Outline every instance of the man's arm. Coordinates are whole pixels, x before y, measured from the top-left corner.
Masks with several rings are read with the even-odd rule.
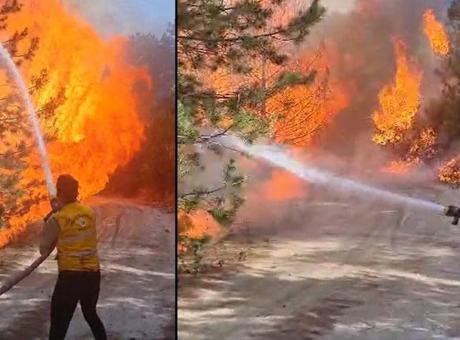
[[[39,248],[40,254],[43,255],[51,252],[54,248],[56,244],[58,238],[59,232],[59,227],[57,221],[53,217],[49,217],[46,221],[43,226]]]

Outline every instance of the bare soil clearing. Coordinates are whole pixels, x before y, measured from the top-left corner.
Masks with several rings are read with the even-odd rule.
[[[96,198],[89,203],[96,209],[98,217],[99,248],[102,270],[101,290],[98,311],[106,327],[110,339],[174,339],[175,291],[175,257],[174,216],[171,212],[127,200]],[[46,339],[48,334],[50,297],[52,293],[57,275],[57,265],[52,254],[38,269],[18,285],[0,298],[0,321],[1,339]],[[15,271],[20,270],[33,261],[38,254],[36,245],[38,228],[32,228],[27,236],[20,243],[0,250],[0,281]],[[66,339],[92,339],[91,333],[78,306],[70,327]]]
[[[207,262],[212,263],[225,262],[223,266],[213,266],[214,270],[196,276],[184,275],[179,280],[179,337],[186,339],[414,339],[460,339],[460,228],[451,225],[449,219],[426,212],[375,202],[367,198],[354,198],[344,199],[327,193],[311,195],[303,202],[291,202],[289,207],[264,206],[265,216],[252,216],[246,212],[235,234],[219,246],[222,250],[209,252]],[[460,193],[434,186],[421,189],[405,189],[407,193],[445,204],[460,202]],[[236,257],[240,252],[244,253],[243,259]]]

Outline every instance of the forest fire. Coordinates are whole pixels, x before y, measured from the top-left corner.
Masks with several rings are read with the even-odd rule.
[[[224,234],[224,230],[208,212],[202,209],[187,213],[184,211],[179,211],[178,216],[179,226],[181,227],[178,231],[180,237],[185,237],[190,240],[200,240],[208,238],[217,239]],[[179,243],[179,253],[181,253],[189,251],[186,244]]]
[[[256,192],[257,197],[265,197],[269,201],[280,202],[297,199],[304,199],[307,195],[305,182],[300,179],[292,174],[286,171],[274,170],[268,180],[262,184],[260,191]]]
[[[380,110],[374,113],[373,118],[374,123],[377,130],[373,138],[374,142],[381,145],[394,144],[400,142],[406,132],[413,126],[414,118],[420,107],[421,102],[420,85],[422,72],[413,67],[409,66],[406,53],[406,47],[400,38],[396,38],[394,42],[397,69],[394,82],[385,86],[379,94]]]
[[[437,132],[427,124],[421,129],[415,124],[423,104],[426,76],[430,71],[425,54],[414,54],[424,34],[430,39],[431,47],[427,52],[445,55],[450,47],[446,31],[435,15],[443,6],[429,3],[416,7],[417,14],[408,26],[404,27],[395,20],[390,20],[390,25],[384,17],[398,9],[405,13],[411,7],[402,1],[386,2],[380,0],[370,1],[359,1],[347,18],[325,24],[332,27],[323,30],[306,53],[301,49],[292,49],[291,60],[283,69],[304,74],[314,70],[317,76],[312,84],[291,86],[268,97],[264,103],[263,108],[257,107],[256,111],[274,118],[272,129],[273,140],[281,144],[290,144],[299,147],[322,147],[321,142],[329,138],[328,131],[332,125],[335,130],[329,135],[336,139],[338,130],[344,135],[373,127],[360,122],[369,119],[362,113],[374,110],[376,99],[378,107],[371,116],[374,129],[372,140],[375,144],[397,149],[398,159],[389,162],[382,171],[399,174],[406,173],[436,153]],[[219,93],[230,93],[246,81],[261,80],[262,63],[255,66],[250,79],[222,70],[213,71],[207,78]],[[366,32],[345,31],[346,26],[358,22],[356,28],[365,23],[372,33]],[[263,71],[267,79],[275,79],[281,68],[272,68],[269,64]],[[385,42],[374,48],[370,40],[378,33]],[[291,12],[282,10],[273,20],[277,22],[285,22],[284,17]],[[354,35],[349,46],[339,41],[346,33]],[[387,76],[390,69],[395,69],[394,77],[390,81]],[[343,124],[337,129],[334,124],[338,119]],[[337,118],[343,113],[350,116],[346,118]],[[391,42],[393,49],[388,48],[387,42]],[[300,5],[293,0],[294,7]],[[394,56],[394,64],[391,58],[390,53]]]
[[[209,213],[204,210],[197,210],[190,213],[180,212],[178,218],[184,221],[183,225],[184,224],[188,226],[184,231],[183,234],[192,239],[200,239],[206,236],[216,236],[222,232],[222,228],[212,217]]]
[[[333,56],[332,49],[322,48],[318,56],[305,55],[301,56],[294,68],[295,71],[307,73],[313,69],[317,72],[314,84],[299,85],[288,88],[269,98],[267,102],[267,111],[271,114],[278,117],[274,127],[274,137],[277,142],[284,144],[291,144],[300,147],[306,147],[311,145],[314,140],[328,125],[336,116],[336,115],[348,105],[348,101],[347,92],[342,84],[330,78],[329,66],[333,64]]]
[[[423,160],[432,159],[437,153],[437,149],[436,149],[438,137],[436,131],[432,128],[425,128],[415,140],[413,140],[403,160],[393,161],[386,167],[383,170],[384,172],[396,174],[405,174],[415,167],[423,162]]]
[[[449,161],[442,167],[439,170],[438,176],[441,182],[442,182],[453,185],[459,185],[460,183],[460,163],[458,158],[454,158]]]
[[[383,172],[390,174],[396,174],[400,175],[403,174],[407,174],[417,163],[418,162],[413,162],[401,160],[396,160],[398,161],[393,161],[382,169]]]
[[[127,163],[140,148],[143,141],[144,125],[136,111],[136,97],[133,86],[141,82],[151,86],[151,80],[144,70],[130,65],[124,59],[127,46],[127,39],[121,36],[104,41],[90,25],[80,18],[66,10],[58,0],[32,0],[26,2],[23,8],[12,16],[5,33],[9,36],[28,27],[30,32],[39,37],[39,47],[34,57],[22,65],[20,71],[28,84],[43,68],[47,70],[47,83],[32,95],[35,105],[38,111],[55,97],[56,108],[52,116],[41,116],[41,123],[44,133],[49,137],[48,150],[54,176],[64,173],[71,173],[80,181],[80,198],[84,199],[101,191],[107,183],[110,175],[119,167]],[[42,201],[24,215],[14,217],[10,222],[11,228],[3,230],[0,234],[0,248],[25,228],[25,223],[42,216],[49,208],[47,201]],[[30,182],[43,180],[43,174],[38,162],[38,155],[32,154],[28,161],[30,166],[21,174],[24,187]],[[26,195],[36,197],[46,193],[46,186],[38,186]],[[22,42],[17,48],[24,48],[21,44],[31,42]]]
[[[447,55],[450,51],[450,44],[448,36],[443,26],[437,19],[432,8],[425,11],[423,17],[424,27],[424,31],[426,35],[429,40],[431,47],[433,51],[436,55],[443,56]]]

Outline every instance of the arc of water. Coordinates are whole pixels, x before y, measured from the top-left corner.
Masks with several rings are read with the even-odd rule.
[[[46,147],[40,127],[37,115],[27,88],[13,60],[7,50],[0,44],[0,55],[6,62],[8,69],[14,77],[18,85],[22,95],[23,102],[27,111],[33,130],[40,157],[41,164],[44,171],[47,186],[50,197],[54,197],[56,194],[56,190],[53,179],[46,150]],[[0,296],[8,291],[30,274],[50,255],[51,251],[50,252],[39,257],[23,271],[8,279],[4,284],[0,286]]]
[[[271,145],[249,145],[245,143],[240,139],[234,136],[221,137],[222,143],[231,146],[256,158],[263,159],[275,166],[286,170],[300,178],[308,182],[320,185],[331,187],[337,190],[348,192],[356,192],[369,195],[384,200],[418,208],[428,209],[440,213],[444,212],[444,207],[436,203],[424,200],[406,196],[380,189],[354,181],[350,179],[342,178],[326,171],[319,169],[307,166],[290,157],[286,152],[279,147]]]
[[[45,143],[43,137],[38,118],[29,93],[23,79],[18,70],[12,58],[6,49],[0,43],[0,55],[6,62],[8,69],[14,77],[18,85],[22,95],[23,103],[27,111],[33,130],[40,157],[42,168],[44,172],[47,187],[50,196],[53,197],[56,195],[56,191],[46,149]]]

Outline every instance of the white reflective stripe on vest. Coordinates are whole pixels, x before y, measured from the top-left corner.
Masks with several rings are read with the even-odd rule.
[[[68,257],[88,257],[97,255],[97,251],[94,249],[88,249],[90,250],[74,251],[70,251],[66,252],[65,256]]]

